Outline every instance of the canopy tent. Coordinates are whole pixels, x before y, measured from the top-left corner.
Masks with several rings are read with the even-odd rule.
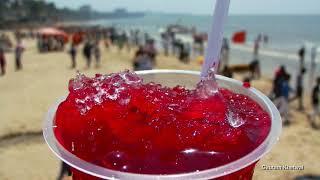
[[[48,37],[52,36],[57,37],[62,37],[66,43],[68,40],[68,34],[65,32],[61,30],[55,28],[49,27],[45,27],[47,28],[42,28],[37,31],[39,35],[40,35]]]

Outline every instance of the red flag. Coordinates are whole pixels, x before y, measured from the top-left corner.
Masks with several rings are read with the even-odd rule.
[[[246,31],[241,31],[234,33],[234,34],[232,38],[233,43],[237,43],[241,44],[245,43],[246,39]]]

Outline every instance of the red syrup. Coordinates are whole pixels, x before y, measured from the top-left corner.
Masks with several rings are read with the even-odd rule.
[[[108,75],[97,75],[93,79],[80,74],[69,82],[69,94],[66,100],[60,104],[56,112],[54,133],[57,139],[69,152],[86,161],[109,169],[126,172],[142,174],[174,174],[194,172],[213,168],[230,163],[248,154],[262,143],[270,131],[271,121],[269,115],[254,101],[245,95],[237,94],[225,89],[221,89],[217,92],[206,92],[211,80],[199,83],[196,89],[190,90],[180,86],[172,88],[164,87],[159,84],[151,83],[144,84],[142,79],[132,72],[127,71]],[[222,177],[221,179],[251,179],[253,172],[254,164],[247,168],[230,175]],[[73,179],[98,179],[75,170],[73,170]]]

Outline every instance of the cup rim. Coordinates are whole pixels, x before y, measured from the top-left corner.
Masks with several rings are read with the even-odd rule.
[[[77,169],[85,173],[104,179],[202,179],[215,178],[227,175],[240,170],[254,163],[271,150],[271,149],[278,140],[282,130],[282,123],[280,113],[270,99],[262,93],[254,88],[250,87],[247,90],[259,97],[266,106],[271,119],[271,127],[268,135],[264,141],[255,149],[246,155],[236,160],[224,165],[214,168],[194,172],[175,174],[162,175],[146,174],[138,174],[113,170],[98,166],[83,160],[74,155],[63,147],[57,140],[55,137],[53,129],[54,127],[53,122],[55,115],[55,113],[60,103],[66,99],[66,96],[62,97],[51,106],[45,117],[43,125],[43,136],[47,144],[53,153],[60,159],[72,167]],[[175,73],[179,74],[196,75],[200,77],[200,72],[198,71],[163,69],[165,70],[156,70],[136,71],[137,75]],[[242,88],[242,82],[237,80],[225,77],[220,75],[216,75],[216,80],[225,81],[236,85]]]

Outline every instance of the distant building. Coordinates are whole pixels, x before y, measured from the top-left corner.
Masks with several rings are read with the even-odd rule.
[[[127,9],[123,8],[118,8],[114,10],[113,13],[116,14],[122,14],[120,15],[124,14],[128,14],[128,13]]]
[[[108,13],[104,13],[104,18],[133,18],[140,17],[144,16],[144,13],[140,12],[130,12],[125,8],[118,8],[114,10],[113,11]]]
[[[80,7],[79,10],[80,11],[85,13],[85,12],[89,13],[92,12],[92,7],[89,5],[84,5]]]
[[[90,18],[92,14],[93,10],[91,6],[89,5],[84,5],[80,7],[79,10],[79,11],[83,17],[89,17]]]

